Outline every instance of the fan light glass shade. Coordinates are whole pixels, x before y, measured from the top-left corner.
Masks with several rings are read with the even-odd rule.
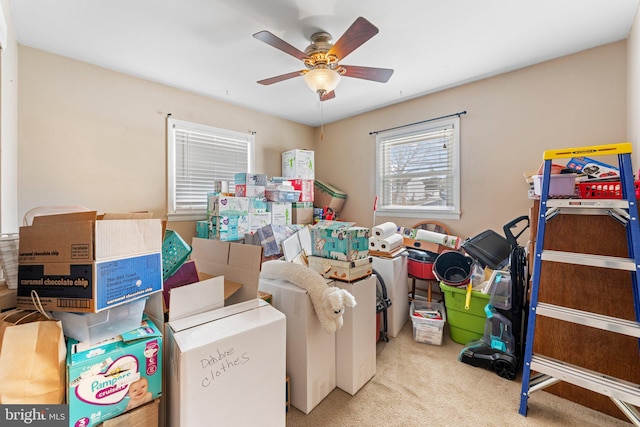
[[[341,77],[339,73],[333,70],[327,69],[313,69],[304,74],[304,79],[309,88],[316,93],[319,92],[328,93],[334,90],[340,82]]]

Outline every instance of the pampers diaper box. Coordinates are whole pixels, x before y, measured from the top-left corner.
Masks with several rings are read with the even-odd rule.
[[[139,328],[102,342],[89,345],[69,338],[67,360],[67,402],[69,406],[69,425],[73,427],[91,427],[148,402],[160,396],[162,391],[162,334],[150,319],[145,316]]]

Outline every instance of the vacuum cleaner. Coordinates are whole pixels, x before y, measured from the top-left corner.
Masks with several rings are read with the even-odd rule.
[[[521,366],[528,309],[526,298],[528,286],[528,268],[524,248],[518,245],[517,240],[529,226],[529,216],[520,216],[503,227],[506,238],[501,243],[496,232],[485,232],[464,242],[462,248],[485,267],[502,269],[494,270],[488,285],[487,293],[492,293],[489,302],[485,307],[486,320],[483,338],[468,344],[461,351],[458,358],[461,362],[493,371],[502,378],[514,381]],[[510,230],[526,220],[526,224],[516,236]],[[491,241],[491,247],[482,246],[482,240]],[[499,255],[509,254],[506,260]]]

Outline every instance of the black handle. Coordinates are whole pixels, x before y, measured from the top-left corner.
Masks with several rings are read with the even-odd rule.
[[[511,221],[503,226],[503,230],[507,240],[513,248],[518,245],[517,240],[530,225],[529,218],[526,214]],[[512,233],[511,229],[516,227],[519,223],[523,221],[523,219],[527,221],[526,225],[516,236]]]

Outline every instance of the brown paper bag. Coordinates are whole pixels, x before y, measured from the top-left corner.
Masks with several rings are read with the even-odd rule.
[[[50,320],[45,313],[18,310],[5,314],[0,314],[0,382],[0,404],[63,404],[65,397],[65,369],[66,347],[62,327],[60,321]]]

